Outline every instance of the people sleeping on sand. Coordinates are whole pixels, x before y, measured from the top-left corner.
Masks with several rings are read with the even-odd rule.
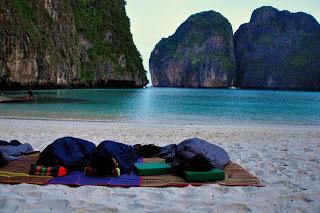
[[[91,161],[85,169],[86,175],[93,176],[120,176],[120,174],[125,174],[130,172],[133,167],[134,163],[138,160],[139,156],[137,150],[132,146],[117,142],[107,140],[100,143],[94,152]]]
[[[36,164],[47,167],[53,167],[60,166],[64,167],[69,171],[77,170],[80,171],[85,171],[86,175],[103,177],[114,176],[119,176],[128,173],[132,170],[134,163],[141,157],[160,157],[165,158],[166,162],[171,165],[174,171],[178,173],[185,170],[198,171],[208,171],[214,168],[222,169],[231,161],[225,149],[201,139],[197,138],[188,139],[178,144],[171,144],[163,147],[159,147],[152,144],[146,145],[142,145],[138,144],[133,146],[117,142],[107,140],[100,143],[97,147],[91,142],[81,139],[69,137],[65,137],[56,140],[46,148],[40,155]]]
[[[37,164],[47,167],[55,167],[60,166],[65,167],[68,171],[72,171],[76,170],[81,171],[85,171],[88,176],[99,176],[103,177],[110,176],[118,176],[129,172],[133,166],[134,162],[138,159],[138,154],[134,147],[132,146],[117,142],[111,141],[102,141],[97,147],[91,142],[81,139],[70,137],[66,137],[58,139],[44,149],[41,153],[37,162]]]
[[[178,144],[171,144],[163,147],[159,147],[151,145],[146,145],[141,147],[139,151],[141,156],[160,157],[165,158],[166,162],[170,164],[174,170],[178,173],[185,170],[198,171],[208,171],[214,168],[222,169],[231,161],[226,151],[222,148],[216,145],[199,138],[192,138],[183,141]]]

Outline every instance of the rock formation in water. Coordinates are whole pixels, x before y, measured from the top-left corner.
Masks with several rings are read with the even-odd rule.
[[[312,16],[301,12],[297,13],[291,13],[287,11],[280,11],[271,7],[263,7],[254,11],[251,18],[250,23],[241,25],[235,35],[235,54],[237,63],[238,81],[239,85],[244,88],[290,89],[309,90],[320,90],[320,25]]]
[[[130,30],[130,23],[125,11],[125,0],[103,0],[99,1],[79,0],[1,0],[0,5],[0,89],[37,88],[78,87],[106,87],[110,86],[141,87],[147,84],[146,72],[143,67],[141,57],[134,44]]]
[[[149,64],[153,86],[166,87],[216,87],[218,88],[229,87],[235,77],[235,71],[236,67],[234,53],[232,27],[228,20],[219,13],[212,11],[206,11],[191,16],[182,24],[179,27],[173,35],[160,41],[152,52],[150,57]]]

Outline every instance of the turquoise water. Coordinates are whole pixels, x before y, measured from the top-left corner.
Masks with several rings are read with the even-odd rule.
[[[145,89],[101,89],[79,90],[60,90],[34,91],[35,95],[34,101],[29,103],[9,104],[0,104],[0,117],[21,117],[44,118],[69,119],[81,119],[111,121],[128,122],[161,123],[206,124],[273,124],[296,125],[320,125],[320,93],[312,92],[280,91],[246,90],[187,89],[171,88],[149,88]],[[18,94],[11,92],[11,95]]]

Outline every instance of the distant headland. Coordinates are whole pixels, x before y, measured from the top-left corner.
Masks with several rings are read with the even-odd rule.
[[[247,89],[275,89],[298,90],[320,90],[320,25],[313,16],[303,13],[291,13],[287,11],[280,11],[272,7],[262,7],[255,10],[252,14],[250,22],[242,25],[233,36],[231,25],[228,20],[219,13],[212,11],[203,12],[190,16],[176,31],[172,36],[162,39],[155,47],[149,59],[150,70],[153,86],[168,87],[224,88],[236,86]]]
[[[142,64],[142,58],[133,41],[131,32],[129,19],[126,14],[124,0],[103,0],[95,3],[77,0],[57,1],[5,0],[0,3],[0,43],[3,48],[0,51],[0,90],[78,88],[141,88],[148,84],[146,72]],[[192,15],[179,27],[173,35],[162,39],[155,47],[150,56],[149,65],[153,86],[160,87],[226,88],[235,87],[246,89],[275,89],[320,91],[320,25],[314,17],[305,13],[293,13],[264,6],[253,11],[250,22],[242,25],[233,35],[231,23],[222,14],[212,11],[207,11]]]

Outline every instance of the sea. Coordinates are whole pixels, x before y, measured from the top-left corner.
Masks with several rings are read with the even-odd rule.
[[[23,103],[14,103],[0,104],[0,118],[41,119],[66,120],[72,120],[102,122],[157,123],[198,124],[206,124],[260,125],[263,124],[287,125],[320,126],[320,92],[286,91],[258,90],[223,89],[201,89],[179,88],[156,88],[152,87],[141,89],[73,89],[51,90],[34,90],[34,101]],[[6,92],[6,95],[17,96],[26,94],[21,92]]]

